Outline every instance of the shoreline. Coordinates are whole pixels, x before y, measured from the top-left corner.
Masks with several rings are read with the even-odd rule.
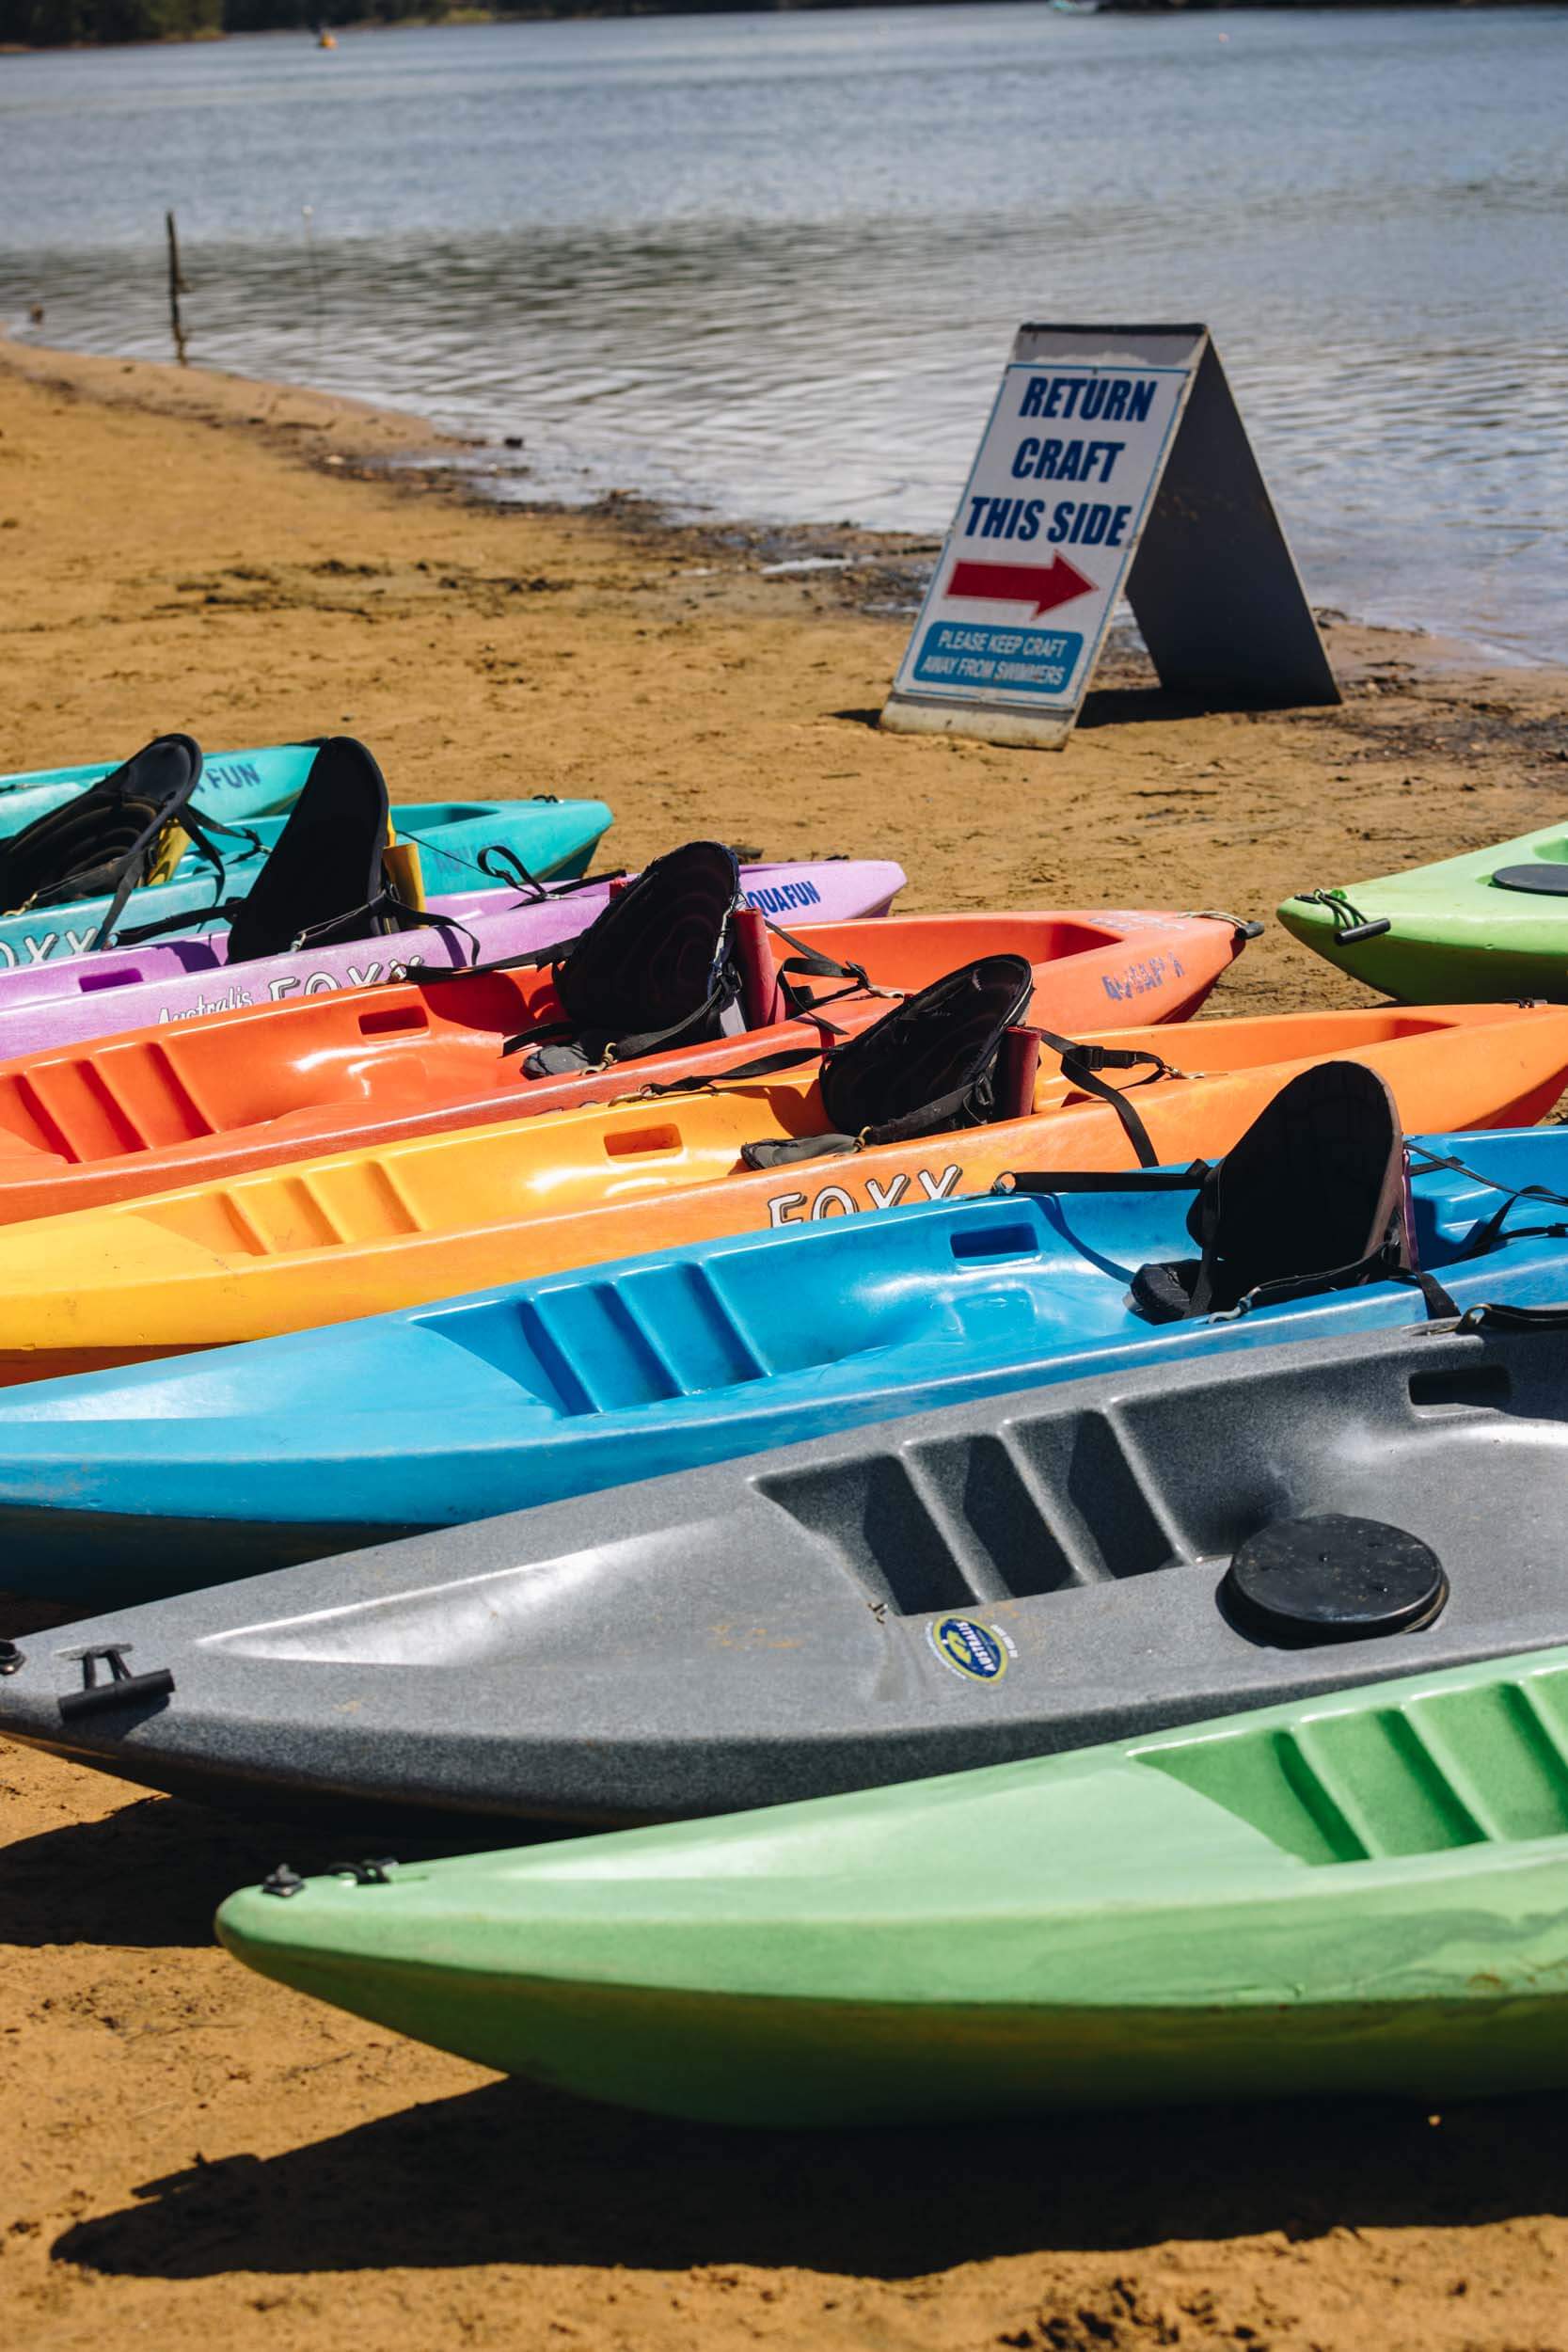
[[[451,9],[429,16],[407,15],[393,21],[373,16],[334,21],[323,15],[323,26],[336,37],[492,24],[590,22],[650,16],[699,16],[711,12],[705,0],[666,0],[652,6],[645,0],[575,0],[573,5],[555,8],[541,0],[538,5],[505,8],[467,6],[459,0]],[[1296,10],[1306,7],[1327,13],[1363,12],[1409,7],[1411,0],[1095,0],[1083,13],[1110,16],[1161,16]],[[230,28],[216,26],[149,39],[47,43],[0,42],[0,56],[28,56],[84,50],[182,46],[252,37],[289,37],[313,41],[311,26],[280,24]],[[847,12],[877,7],[942,5],[942,0],[731,0],[723,13],[765,14],[796,10]],[[1414,0],[1433,12],[1553,6],[1553,0]]]
[[[809,2138],[669,2127],[508,2084],[242,1971],[211,1943],[215,1902],[279,1860],[319,1869],[345,1849],[293,1823],[231,1820],[0,1744],[0,1978],[7,1994],[0,2068],[21,2131],[0,2191],[0,2249],[17,2338],[35,2352],[149,2339],[169,2352],[408,2343],[429,2352],[497,2344],[531,2352],[1548,2352],[1560,2345],[1568,2235],[1557,2100],[1496,2099],[1436,2116],[1387,2104],[1064,2119],[1061,2125]],[[396,799],[595,792],[616,811],[602,863],[633,864],[686,836],[718,836],[776,856],[892,855],[911,873],[903,908],[1213,906],[1267,918],[1287,889],[1367,876],[1505,837],[1561,815],[1568,791],[1568,670],[1498,668],[1438,639],[1327,620],[1344,706],[1299,712],[1216,711],[1164,694],[1135,646],[1115,645],[1066,751],[1038,753],[879,732],[874,723],[910,626],[895,583],[918,548],[870,534],[842,569],[797,571],[762,527],[690,528],[624,499],[587,510],[499,506],[407,457],[460,450],[403,414],[236,377],[0,343],[0,564],[13,587],[0,610],[8,684],[0,769],[127,752],[158,728],[186,728],[212,750],[342,729],[372,745]],[[1219,1016],[1374,1001],[1270,923],[1215,992]]]
[[[945,524],[927,532],[899,531],[847,521],[794,521],[678,510],[671,501],[633,489],[617,488],[575,500],[501,494],[518,477],[502,463],[486,465],[485,455],[505,446],[495,437],[447,430],[413,412],[280,379],[253,378],[195,361],[184,367],[10,337],[0,328],[0,367],[36,381],[69,382],[110,405],[156,407],[213,423],[241,423],[261,429],[276,446],[295,446],[387,480],[422,485],[481,510],[559,518],[598,518],[643,539],[664,533],[723,555],[742,547],[778,569],[842,569],[856,580],[866,575],[865,612],[912,620],[943,542]],[[1461,638],[1417,617],[1371,618],[1316,604],[1318,614],[1356,632],[1415,641],[1444,665],[1551,674],[1568,668],[1564,657],[1482,639]],[[1135,627],[1124,609],[1107,644],[1108,655],[1141,650]]]
[[[11,338],[0,330],[0,371],[85,392],[103,403],[256,429],[275,447],[293,449],[358,477],[431,491],[479,512],[601,521],[640,541],[665,537],[722,555],[746,549],[765,571],[842,570],[854,584],[862,575],[888,574],[879,590],[870,580],[864,612],[911,621],[919,608],[945,531],[902,532],[850,521],[795,521],[677,511],[670,501],[626,487],[572,501],[548,496],[506,498],[485,485],[510,480],[504,465],[486,466],[483,453],[499,448],[496,437],[451,432],[413,412],[283,379],[256,378],[196,362],[183,366]],[[1374,619],[1315,602],[1319,621],[1370,638],[1409,641],[1439,666],[1568,674],[1568,660],[1483,640],[1458,637],[1416,618]],[[1108,661],[1142,655],[1135,626],[1124,609],[1112,630],[1097,674],[1102,682]]]

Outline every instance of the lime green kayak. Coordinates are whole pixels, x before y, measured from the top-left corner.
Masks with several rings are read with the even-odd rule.
[[[1348,973],[1393,997],[1411,1003],[1493,1002],[1528,996],[1568,1002],[1568,823],[1559,823],[1513,840],[1396,875],[1295,896],[1279,904],[1278,918],[1292,935]]]
[[[696,2119],[790,2126],[1015,2112],[1069,2105],[1343,2091],[1433,2095],[1568,2084],[1568,1648],[1381,1683],[1116,1745],[722,1819],[409,1867],[373,1863],[306,1882],[284,1870],[222,1906],[217,1932],[231,1951],[264,1974],[475,2061],[635,2107]]]

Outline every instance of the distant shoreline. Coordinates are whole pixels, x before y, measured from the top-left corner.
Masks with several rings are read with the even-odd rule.
[[[422,13],[337,18],[330,0],[322,0],[312,23],[225,25],[206,24],[113,40],[72,38],[48,42],[0,40],[0,56],[40,55],[58,51],[181,45],[261,36],[312,40],[319,26],[336,36],[431,29],[447,26],[744,13],[847,12],[873,7],[918,8],[951,5],[951,0],[521,0],[519,5],[496,7],[457,4]],[[1523,9],[1560,5],[1560,0],[1075,0],[1059,13],[1169,16],[1235,10],[1335,12],[1406,12],[1413,5],[1433,11]],[[1003,0],[1003,4],[1050,8],[1051,0]],[[8,11],[0,0],[0,27]]]

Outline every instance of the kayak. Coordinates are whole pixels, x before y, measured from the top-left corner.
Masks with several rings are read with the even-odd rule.
[[[91,1045],[0,1061],[0,1223],[51,1215],[289,1161],[622,1097],[637,1087],[721,1071],[757,1052],[820,1048],[821,1029],[808,1022],[778,1023],[770,1000],[758,1027],[624,1065],[558,1076],[528,1075],[522,1051],[505,1052],[507,1040],[562,1014],[547,968],[322,994],[201,1018],[178,1029],[149,1028]],[[767,935],[775,966],[798,957],[800,948],[868,974],[878,992],[919,990],[966,961],[1003,949],[1027,956],[1035,969],[1033,1016],[1059,1031],[1133,1015],[1180,1015],[1197,1005],[1243,944],[1237,926],[1205,917],[1022,913],[897,917],[803,927]],[[888,1010],[888,994],[826,982],[830,1021],[842,1036],[865,1027]],[[559,938],[587,928],[607,892],[558,900],[550,917]],[[509,952],[507,933],[538,926],[538,913],[520,909],[515,926],[483,926],[485,952]],[[1134,964],[1162,977],[1137,1000],[1107,992]],[[346,951],[366,962],[363,942]]]
[[[680,1471],[1023,1387],[1146,1365],[1175,1367],[1235,1350],[1420,1323],[1429,1311],[1416,1287],[1392,1281],[1156,1327],[1127,1301],[1135,1268],[1184,1253],[1187,1196],[1117,1191],[1058,1200],[1014,1193],[747,1234],[189,1357],[17,1387],[0,1396],[0,1586],[51,1602],[106,1607]],[[1500,1135],[1422,1138],[1412,1183],[1422,1260],[1464,1310],[1498,1297],[1525,1305],[1568,1298],[1568,1236],[1508,1232],[1542,1224],[1540,1204],[1514,1202],[1499,1248],[1467,1260],[1463,1253],[1512,1188],[1568,1195],[1568,1131],[1540,1127]]]
[[[1010,1169],[1126,1168],[1134,1152],[1113,1107],[1078,1090],[1045,1052],[1028,1116],[742,1174],[741,1150],[749,1142],[818,1134],[828,1123],[814,1076],[788,1075],[648,1103],[635,1098],[334,1154],[0,1229],[0,1383],[73,1374],[446,1297],[505,1274],[514,1280],[719,1235],[985,1190]],[[1174,1166],[1226,1152],[1293,1073],[1327,1058],[1354,1058],[1386,1077],[1406,1132],[1531,1122],[1556,1101],[1568,1076],[1568,1010],[1498,1006],[1281,1016],[1109,1032],[1112,1047],[1180,1055],[1193,1066],[1139,1087],[1136,1098],[1156,1158]]]
[[[1513,840],[1396,875],[1288,898],[1278,908],[1279,919],[1293,936],[1355,977],[1404,1002],[1489,1001],[1524,996],[1568,1002],[1568,824],[1560,821]]]
[[[317,747],[311,743],[286,743],[203,756],[197,811],[221,822],[239,822],[286,811],[296,799],[309,773]],[[121,762],[109,761],[0,775],[0,837],[10,837],[45,814],[70,804],[85,788],[115,771]]]
[[[610,810],[599,801],[537,801],[399,804],[393,809],[400,839],[418,844],[423,886],[430,893],[472,889],[488,879],[479,861],[482,850],[496,844],[510,847],[532,872],[542,877],[580,873],[611,818]],[[183,916],[192,930],[228,924],[218,903],[245,895],[289,820],[275,815],[246,825],[256,844],[221,842],[227,871],[222,880],[195,850],[185,851],[169,880],[135,891],[126,913],[126,927]],[[0,915],[0,968],[21,966],[89,951],[111,906],[106,897]]]
[[[449,969],[538,949],[575,935],[605,907],[610,894],[609,879],[532,899],[495,886],[430,896],[426,909],[443,920],[437,925],[229,964],[229,933],[219,930],[0,973],[0,1050],[9,1059],[142,1027],[202,1020],[211,1014],[402,979],[412,967]],[[902,869],[891,862],[838,859],[803,864],[771,863],[741,868],[746,901],[791,922],[863,918],[881,914],[906,882]]]
[[[27,1638],[0,1683],[0,1733],[206,1802],[232,1799],[531,1820],[631,1821],[722,1812],[1137,1737],[1211,1716],[1568,1640],[1559,1512],[1568,1407],[1560,1309],[1553,1329],[1357,1331],[1028,1389],[199,1591],[110,1611]],[[136,1682],[105,1692],[111,1650]]]
[[[790,2127],[1012,2115],[1069,2106],[1372,2093],[1421,2099],[1568,2085],[1568,1649],[1557,1648],[1289,1703],[1173,1733],[730,1819],[432,1862],[350,1865],[307,1881],[281,1870],[221,1906],[215,1931],[230,1953],[270,1978],[483,2065],[639,2109],[710,2122]]]

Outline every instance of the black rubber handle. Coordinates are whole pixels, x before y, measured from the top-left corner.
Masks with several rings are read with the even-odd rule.
[[[1391,918],[1377,918],[1339,930],[1335,936],[1335,945],[1352,945],[1366,942],[1387,933],[1392,929]]]
[[[124,1675],[60,1696],[58,1703],[61,1718],[67,1721],[150,1698],[171,1695],[176,1688],[171,1670],[165,1668],[135,1675]]]

